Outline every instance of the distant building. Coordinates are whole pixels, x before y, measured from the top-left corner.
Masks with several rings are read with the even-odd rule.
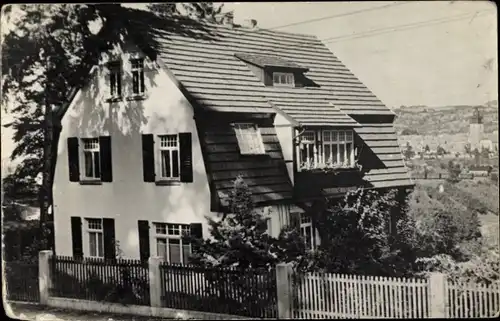
[[[483,118],[480,112],[478,107],[477,106],[474,110],[473,115],[470,121],[469,141],[472,151],[476,148],[480,151],[481,149],[481,141],[483,140],[484,130]]]

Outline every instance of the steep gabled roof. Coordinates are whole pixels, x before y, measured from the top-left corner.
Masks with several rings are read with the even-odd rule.
[[[139,10],[131,10],[128,14],[132,30],[139,33],[142,41],[156,51],[165,64],[203,109],[222,112],[274,112],[268,100],[283,101],[296,101],[300,98],[308,100],[304,107],[310,115],[319,114],[314,119],[324,121],[321,108],[335,108],[326,104],[331,104],[345,114],[375,114],[389,115],[393,114],[323,43],[313,36],[287,33],[260,29],[255,30],[239,27],[232,28],[224,25],[196,22],[186,18],[161,19],[148,12]],[[290,88],[265,86],[244,61],[234,55],[269,56],[296,64],[309,70],[303,74],[314,86],[299,88]]]

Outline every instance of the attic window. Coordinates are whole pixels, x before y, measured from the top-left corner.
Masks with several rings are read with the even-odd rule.
[[[294,77],[293,73],[273,72],[273,82],[274,86],[280,86],[293,87],[295,86]]]
[[[265,154],[265,150],[260,132],[257,125],[248,123],[235,123],[233,125],[236,135],[241,155],[258,155]]]

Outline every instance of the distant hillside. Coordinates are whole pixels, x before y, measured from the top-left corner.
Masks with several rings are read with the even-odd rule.
[[[425,135],[448,134],[465,134],[469,132],[469,121],[476,106],[455,106],[429,107],[428,106],[404,106],[394,109],[396,115],[395,126],[397,133],[405,135]],[[498,102],[496,100],[488,102],[482,106],[479,106],[483,116],[485,133],[491,133],[498,129]]]

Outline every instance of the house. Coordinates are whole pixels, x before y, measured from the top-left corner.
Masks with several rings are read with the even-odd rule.
[[[170,262],[185,262],[190,250],[190,244],[182,244],[181,233],[187,232],[199,237],[210,237],[205,217],[227,211],[224,200],[237,176],[241,175],[250,188],[254,202],[269,218],[269,233],[277,236],[282,226],[292,223],[298,225],[312,247],[320,241],[311,218],[305,214],[314,211],[316,202],[328,197],[342,197],[347,191],[360,187],[380,189],[398,188],[403,190],[413,185],[404,165],[393,124],[394,115],[317,37],[259,29],[256,25],[240,26],[233,24],[230,18],[221,26],[177,17],[166,21],[146,11],[128,9],[116,18],[128,22],[130,33],[110,51],[102,53],[101,62],[90,70],[87,84],[76,90],[70,104],[64,106],[54,179],[55,252],[59,255],[94,257],[116,257],[116,242],[124,257],[145,259],[151,255],[160,255]]]

